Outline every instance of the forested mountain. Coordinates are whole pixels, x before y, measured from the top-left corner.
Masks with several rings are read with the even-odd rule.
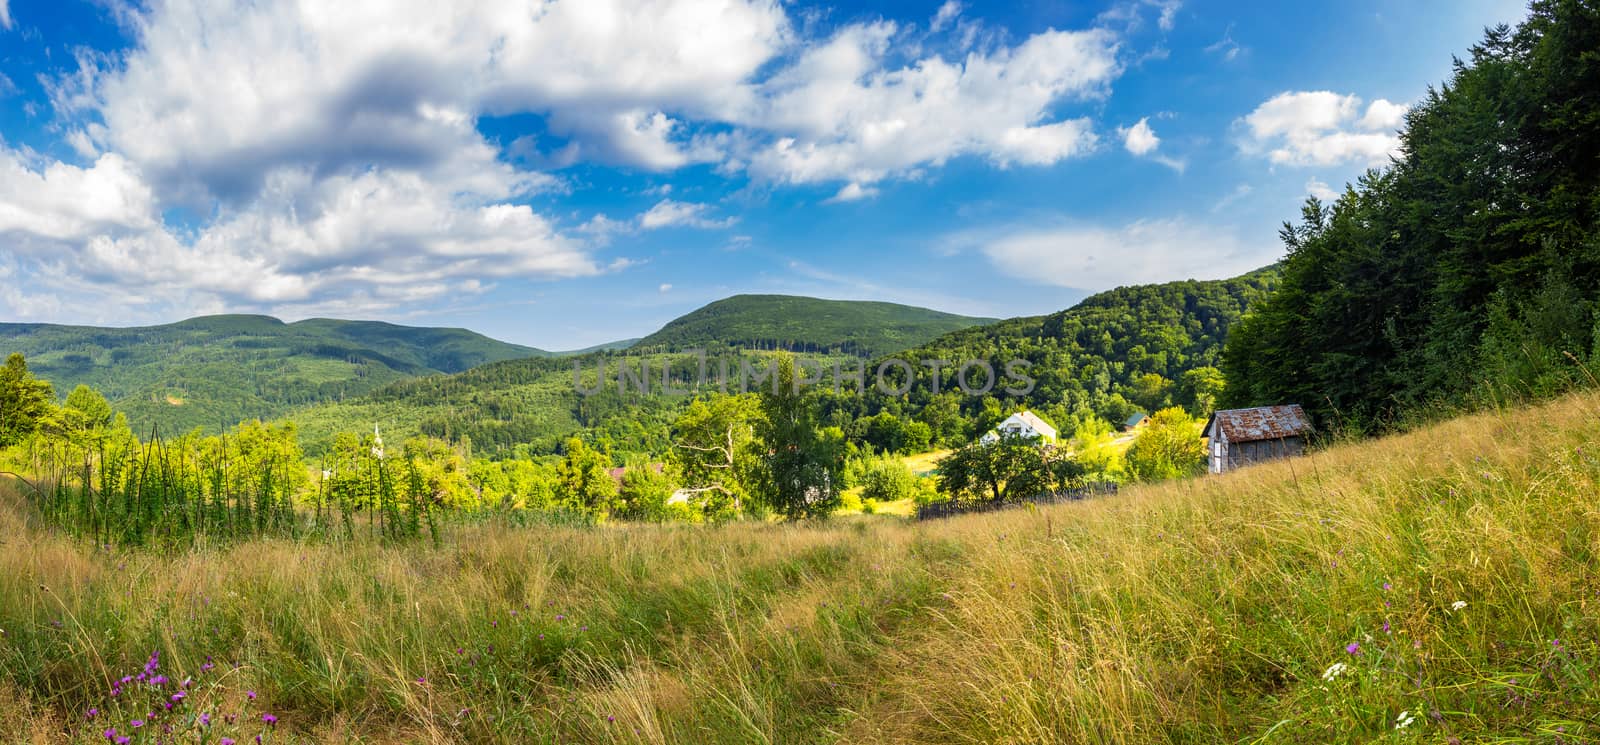
[[[549,354],[540,350],[498,341],[463,329],[420,328],[373,322],[314,319],[288,324],[267,316],[229,315],[197,318],[163,326],[110,328],[40,324],[0,324],[0,351],[24,353],[34,373],[52,382],[59,398],[81,383],[97,389],[128,415],[135,429],[147,435],[155,427],[169,434],[199,426],[215,429],[249,418],[278,416],[292,407],[358,396],[390,383],[413,376],[457,372],[491,361]]]
[[[1182,405],[1198,412],[1208,409],[1222,384],[1217,367],[1229,329],[1277,287],[1278,268],[1267,267],[1233,279],[1122,287],[1094,295],[1070,308],[1051,315],[1013,319],[951,333],[924,345],[894,355],[913,364],[919,380],[905,396],[889,396],[873,387],[851,412],[856,419],[886,411],[927,423],[936,441],[960,442],[988,428],[1009,412],[1023,405],[1045,415],[1068,435],[1078,420],[1094,416],[1116,425],[1137,411],[1151,412],[1167,406]],[[969,361],[985,361],[999,379],[988,396],[960,394],[959,367]],[[1027,362],[1026,372],[1035,382],[1031,391],[1021,396],[1008,395],[1005,370],[1015,359]],[[982,387],[986,373],[976,365],[967,371],[970,387]],[[931,359],[945,361],[937,386],[932,382]]]
[[[1182,282],[1120,288],[1092,296],[1072,308],[1051,315],[1002,321],[957,331],[892,354],[924,371],[917,385],[905,396],[889,397],[872,387],[875,371],[882,360],[838,355],[823,357],[849,369],[866,369],[868,391],[861,396],[847,389],[835,395],[825,381],[818,402],[825,423],[843,428],[851,439],[882,449],[904,447],[875,415],[888,411],[903,423],[923,421],[931,434],[921,445],[962,443],[1017,406],[1029,405],[1051,416],[1070,434],[1073,418],[1098,416],[1117,423],[1134,411],[1179,404],[1202,409],[1221,384],[1215,369],[1227,328],[1276,284],[1276,268],[1267,268],[1231,280]],[[459,374],[400,381],[357,399],[302,409],[292,415],[314,452],[338,431],[379,426],[399,437],[415,434],[469,440],[481,455],[506,455],[519,448],[529,455],[556,453],[563,439],[578,432],[620,453],[659,454],[667,450],[673,418],[689,396],[619,392],[614,384],[592,395],[579,395],[574,382],[575,366],[590,378],[601,364],[613,384],[620,366],[635,372],[645,364],[654,383],[669,362],[681,379],[692,375],[697,361],[683,354],[647,353],[645,341],[628,351],[555,359],[519,359],[482,366]],[[1038,385],[1027,397],[1007,398],[1003,380],[988,396],[956,396],[955,368],[946,368],[935,396],[922,360],[989,360],[1002,375],[1008,360],[1027,359]],[[715,350],[709,367],[714,371],[719,360],[758,357],[769,352],[703,344]],[[968,376],[981,384],[981,373]]]
[[[1590,378],[1600,336],[1600,48],[1600,8],[1589,2],[1546,0],[1532,4],[1530,19],[1515,30],[1495,28],[1456,67],[1452,78],[1409,112],[1402,135],[1404,155],[1383,172],[1371,172],[1331,205],[1309,200],[1298,224],[1286,224],[1281,234],[1288,250],[1280,291],[1234,331],[1226,351],[1227,401],[1237,404],[1300,402],[1317,417],[1357,429],[1389,426],[1420,407],[1463,405],[1485,396],[1544,395]]]
[[[702,348],[712,350],[731,348],[876,356],[922,344],[945,333],[991,322],[995,319],[974,318],[892,303],[832,300],[782,295],[738,295],[711,303],[674,320],[634,345],[633,350],[676,352]]]

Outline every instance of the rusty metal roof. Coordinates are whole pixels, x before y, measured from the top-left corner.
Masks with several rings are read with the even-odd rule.
[[[1204,430],[1204,436],[1213,437],[1215,432],[1220,430],[1227,442],[1246,442],[1277,439],[1308,434],[1312,429],[1309,419],[1299,404],[1214,411]]]

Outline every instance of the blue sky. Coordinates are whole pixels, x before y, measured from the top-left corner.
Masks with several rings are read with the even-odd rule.
[[[1226,3],[1177,0],[815,3],[738,0],[268,3],[238,0],[0,0],[0,320],[119,325],[158,323],[219,311],[380,319],[418,325],[454,325],[553,350],[643,335],[675,316],[729,294],[756,292],[894,301],[995,318],[1052,312],[1117,284],[1232,276],[1280,257],[1275,231],[1308,194],[1328,194],[1393,153],[1400,118],[1490,24],[1517,22],[1523,6],[1510,0],[1444,2]]]

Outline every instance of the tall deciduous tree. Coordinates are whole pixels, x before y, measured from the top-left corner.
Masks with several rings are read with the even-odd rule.
[[[36,379],[29,371],[23,355],[19,353],[12,353],[0,369],[0,448],[16,444],[52,420],[55,414],[52,388],[48,382]]]
[[[577,509],[602,519],[606,518],[613,509],[619,486],[610,474],[611,460],[604,452],[594,449],[579,438],[573,437],[566,441],[564,458],[556,465],[558,497],[570,508]]]
[[[793,357],[783,356],[779,361],[775,385],[762,392],[760,402],[762,416],[757,431],[764,450],[757,474],[760,495],[767,505],[789,519],[825,517],[838,507],[841,501],[840,477],[844,466],[844,442],[842,430],[820,427],[808,391],[798,384]]]
[[[744,508],[759,460],[755,440],[757,423],[761,416],[759,401],[755,395],[715,395],[692,401],[673,424],[673,447],[668,458],[681,475],[684,488],[697,496],[699,501],[713,512],[719,512],[723,502],[736,513]]]
[[[939,489],[953,499],[968,500],[1012,501],[1079,486],[1085,470],[1060,449],[1041,445],[1035,440],[1008,434],[991,443],[975,442],[953,452],[938,463]]]

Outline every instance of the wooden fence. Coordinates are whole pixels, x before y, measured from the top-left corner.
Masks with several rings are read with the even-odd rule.
[[[1019,507],[1030,504],[1039,505],[1056,504],[1084,499],[1093,496],[1113,494],[1117,493],[1117,484],[1095,484],[1070,490],[1050,492],[1015,500],[948,501],[919,505],[916,511],[915,519],[922,520],[944,518],[958,515],[997,511]]]

